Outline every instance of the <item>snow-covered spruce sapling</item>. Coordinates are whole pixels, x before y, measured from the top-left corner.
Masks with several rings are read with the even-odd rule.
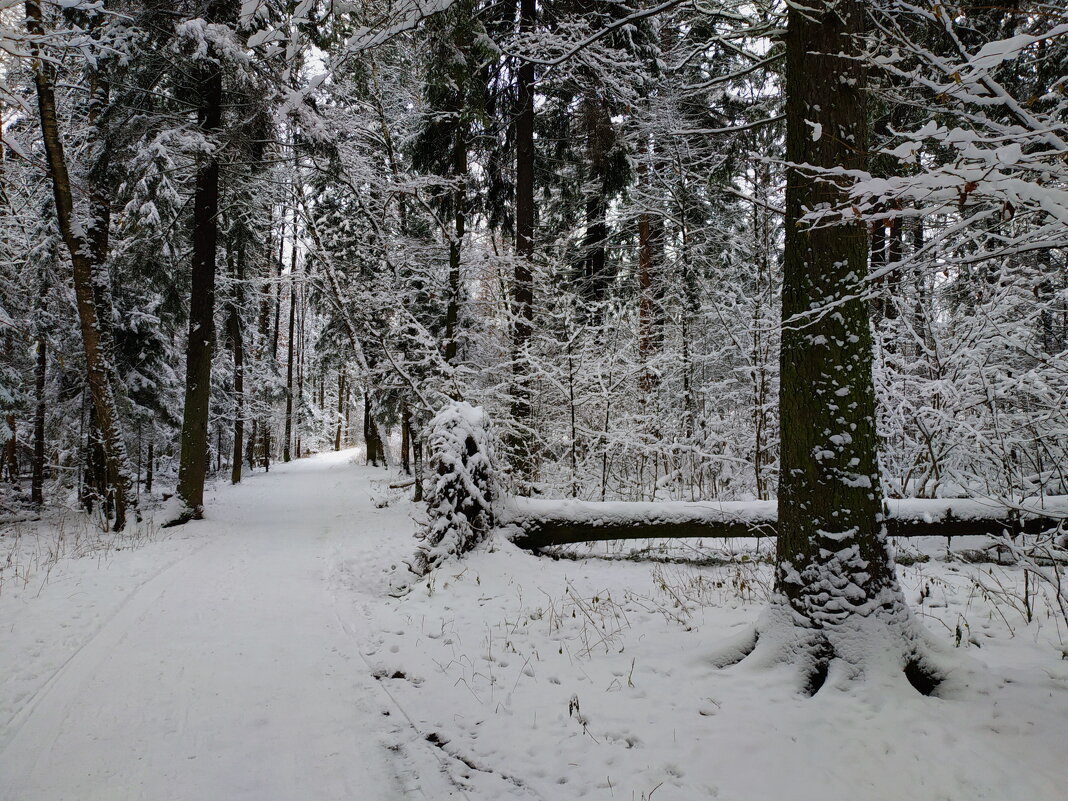
[[[417,574],[424,575],[450,556],[459,556],[471,550],[486,538],[494,524],[493,504],[496,496],[492,436],[488,419],[481,407],[475,407],[464,401],[451,401],[431,420],[428,441],[430,453],[430,476],[426,492],[429,520],[421,535],[423,542],[418,548],[410,567]]]

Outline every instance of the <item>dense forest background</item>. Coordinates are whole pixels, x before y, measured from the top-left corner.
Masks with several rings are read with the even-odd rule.
[[[592,500],[774,498],[778,459],[778,390],[785,181],[784,2],[411,2],[0,2],[0,394],[6,507],[81,504],[118,527],[140,496],[177,487],[188,517],[199,513],[205,474],[233,480],[276,461],[366,442],[368,459],[419,473],[428,421],[448,398],[480,403],[494,423],[511,490]],[[867,168],[823,172],[849,192],[848,210],[867,230],[882,488],[889,497],[983,496],[1003,501],[1068,491],[1068,12],[1054,3],[934,4],[881,0],[870,5],[862,51],[869,96]]]

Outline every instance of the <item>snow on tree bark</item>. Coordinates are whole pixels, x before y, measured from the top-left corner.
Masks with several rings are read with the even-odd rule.
[[[94,273],[99,269],[93,258],[99,256],[99,250],[75,215],[73,190],[65,156],[56,105],[52,66],[39,51],[35,38],[43,38],[45,34],[40,4],[34,0],[26,0],[27,27],[31,35],[30,46],[34,59],[34,79],[37,91],[40,124],[51,178],[58,225],[72,262],[75,294],[86,364],[87,382],[102,435],[109,493],[114,510],[113,528],[118,531],[125,527],[127,511],[136,507],[131,469],[112,382],[113,371],[102,332],[105,321],[101,321],[94,291]]]
[[[790,7],[786,40],[786,141],[787,171],[785,260],[783,271],[780,405],[781,429],[777,560],[774,597],[757,630],[759,651],[798,663],[808,692],[818,691],[834,665],[838,681],[888,669],[915,673],[919,657],[914,626],[896,578],[894,562],[887,546],[877,459],[871,335],[864,289],[868,250],[867,228],[844,201],[845,189],[824,170],[864,168],[867,148],[866,73],[860,58],[866,21],[864,4],[855,0],[829,0],[805,7]]]
[[[208,423],[211,388],[211,367],[215,338],[214,311],[220,168],[218,155],[213,148],[197,169],[193,216],[193,247],[186,363],[186,382],[177,491],[182,507],[173,523],[181,523],[202,517],[205,479],[209,465]],[[223,85],[222,67],[215,46],[209,45],[194,69],[197,128],[207,139],[222,127]],[[234,12],[229,3],[217,2],[210,5],[207,11],[208,22],[195,21],[184,26],[191,36],[203,35],[208,24],[225,20],[227,12]]]

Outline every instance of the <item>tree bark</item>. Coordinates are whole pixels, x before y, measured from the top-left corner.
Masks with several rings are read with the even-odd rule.
[[[364,437],[366,448],[366,459],[373,466],[378,466],[378,460],[382,459],[385,465],[384,445],[373,413],[371,397],[369,391],[364,393],[363,417]]]
[[[661,227],[648,210],[644,208],[639,215],[638,222],[639,243],[638,254],[639,326],[638,349],[642,369],[639,380],[643,404],[655,390],[659,383],[656,374],[650,365],[659,342],[659,300],[656,296],[655,273]],[[643,159],[639,166],[639,182],[648,183],[648,163]],[[651,150],[651,144],[642,142],[643,156]]]
[[[246,458],[250,472],[255,470],[256,465],[255,461],[256,453],[255,454],[258,434],[257,429],[257,418],[252,417],[250,434],[246,448]]]
[[[458,326],[462,287],[461,264],[462,248],[466,225],[466,181],[468,168],[467,157],[466,126],[458,124],[453,143],[453,176],[458,184],[454,192],[453,204],[454,210],[454,230],[449,246],[448,298],[446,311],[445,360],[451,366],[456,367],[458,356]]]
[[[285,230],[286,217],[283,210],[279,240],[278,258],[276,263],[278,280],[275,285],[273,304],[273,324],[271,336],[271,354],[272,362],[277,363],[280,331],[281,293],[284,258]],[[294,232],[296,225],[296,218],[294,213]]]
[[[35,386],[34,447],[31,484],[31,502],[40,507],[43,503],[43,489],[45,466],[46,379],[47,375],[47,346],[44,338],[39,336],[36,347]]]
[[[244,449],[244,350],[243,335],[240,312],[242,306],[244,274],[244,242],[240,241],[237,246],[235,297],[231,305],[228,323],[234,370],[234,400],[235,406],[231,478],[232,484],[240,483],[242,475],[242,465]]]
[[[291,459],[290,443],[292,439],[293,419],[293,387],[294,333],[296,302],[296,271],[297,265],[296,242],[296,230],[294,226],[294,235],[292,245],[290,272],[290,300],[287,345],[286,402],[283,455],[283,462],[288,463]]]
[[[547,511],[527,510],[512,511],[504,524],[513,527],[512,541],[519,546],[530,550],[578,543],[616,540],[757,538],[776,537],[780,528],[774,508],[766,501],[757,511],[750,502],[710,504],[698,502],[691,504],[665,504],[653,515],[647,503],[615,502],[609,505],[592,502],[572,502],[565,506],[550,503]],[[998,536],[1025,534],[1039,534],[1055,529],[1062,520],[1055,517],[1028,517],[1016,519],[991,508],[991,517],[980,519],[959,519],[933,503],[931,514],[918,516],[905,509],[898,516],[894,514],[894,501],[888,501],[892,511],[886,521],[887,536],[904,538],[919,537],[948,538],[979,535]]]
[[[862,169],[866,166],[866,112],[865,73],[860,61],[865,8],[859,0],[829,0],[804,7],[790,6],[786,42],[786,118],[787,178],[780,370],[781,431],[778,544],[775,588],[805,625],[818,629],[843,621],[855,613],[868,615],[884,605],[902,604],[882,518],[872,375],[872,341],[863,281],[867,270],[868,233],[863,222],[851,219],[849,206],[835,219],[845,195],[831,180],[798,167]],[[823,208],[824,218],[814,226],[802,220],[806,213]]]
[[[341,448],[343,427],[345,416],[344,404],[346,396],[346,380],[344,371],[339,371],[338,388],[337,410],[336,429],[334,441],[334,450],[338,452]]]
[[[411,431],[411,412],[406,400],[402,404],[402,408],[401,457],[401,466],[404,473],[411,475],[410,449]]]
[[[154,450],[154,442],[151,438],[148,443],[147,458],[145,488],[145,492],[150,495],[152,491],[154,474],[154,461],[155,457]]]
[[[535,217],[534,194],[534,100],[535,68],[531,61],[522,61],[518,69],[518,111],[515,122],[516,150],[516,200],[515,211],[516,257],[513,274],[513,309],[512,366],[513,376],[511,412],[515,428],[512,446],[515,473],[521,485],[529,482],[535,476],[534,445],[530,429],[532,414],[531,394],[528,379],[527,352],[533,328],[533,279],[531,268],[534,252],[534,227]],[[537,0],[520,0],[520,31],[525,34],[534,32],[537,14]]]
[[[417,429],[411,426],[411,421],[409,418],[409,426],[411,427],[412,449],[412,454],[415,483],[414,488],[413,501],[417,503],[423,501],[424,497],[423,478],[423,463],[424,465],[422,440]]]
[[[350,387],[346,384],[345,391],[345,399],[344,404],[345,408],[344,419],[344,434],[342,439],[345,448],[350,446],[351,430],[351,396]]]
[[[214,310],[220,167],[217,155],[211,154],[198,167],[195,182],[192,237],[193,241],[189,326],[186,359],[186,384],[177,493],[184,505],[184,510],[172,524],[202,518],[204,485],[209,463],[208,427],[212,357],[214,345]],[[197,65],[195,72],[198,128],[205,137],[213,136],[221,128],[223,99],[222,68],[218,61],[205,59]],[[209,21],[216,22],[220,4],[212,3],[207,14]]]
[[[19,470],[17,454],[17,426],[16,419],[14,414],[10,413],[6,415],[6,421],[9,431],[9,437],[5,443],[3,457],[3,467],[7,474],[10,481],[17,486],[19,479]]]
[[[95,243],[90,233],[101,228],[96,224],[88,231],[75,219],[73,193],[65,156],[55,103],[53,70],[40,53],[37,40],[44,36],[43,16],[38,0],[26,0],[25,4],[42,136],[50,172],[58,226],[72,262],[75,296],[86,364],[87,384],[102,435],[109,494],[114,510],[113,528],[117,531],[125,527],[127,510],[137,508],[131,484],[131,470],[112,383],[113,370],[101,333],[104,324],[99,315],[94,290],[94,274],[99,266],[93,261],[102,257],[98,238]]]
[[[302,428],[301,423],[304,406],[304,369],[305,347],[305,303],[303,287],[298,292],[298,296],[296,354],[297,364],[296,389],[294,400],[294,421],[295,457],[298,459],[302,458]]]
[[[592,307],[591,318],[600,323],[603,310],[601,305],[607,299],[610,282],[606,249],[608,237],[606,180],[607,158],[613,143],[613,132],[610,111],[601,93],[590,88],[581,99],[580,111],[585,139],[585,154],[588,171],[585,205],[585,229],[583,245],[583,294]]]

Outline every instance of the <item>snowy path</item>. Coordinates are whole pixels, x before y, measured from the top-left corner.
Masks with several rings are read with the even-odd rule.
[[[1066,781],[1063,734],[1068,712],[1068,663],[1061,658],[1066,640],[1050,606],[1035,598],[1036,618],[1029,625],[1011,605],[977,591],[970,567],[935,560],[900,570],[904,588],[934,637],[962,659],[939,697],[920,697],[903,680],[893,687],[858,685],[803,698],[789,667],[715,669],[708,657],[760,615],[771,568],[755,559],[705,567],[597,559],[541,560],[500,541],[419,581],[401,598],[389,597],[390,567],[412,554],[415,506],[384,490],[385,472],[354,465],[352,452],[319,456],[256,474],[238,488],[220,487],[209,504],[209,518],[134,549],[60,560],[49,577],[4,587],[0,597],[0,801],[640,801],[769,801],[859,801],[1064,801]],[[987,563],[980,576],[1018,588],[1021,575]]]
[[[302,460],[225,492],[225,498],[209,507],[210,520],[198,523],[187,553],[140,585],[18,712],[0,743],[0,796],[4,801],[238,799],[400,799],[414,786],[411,767],[395,765],[383,743],[385,698],[360,655],[360,644],[338,608],[336,572],[342,561],[382,559],[382,534],[395,526],[377,526],[366,479],[356,480],[349,453]]]

